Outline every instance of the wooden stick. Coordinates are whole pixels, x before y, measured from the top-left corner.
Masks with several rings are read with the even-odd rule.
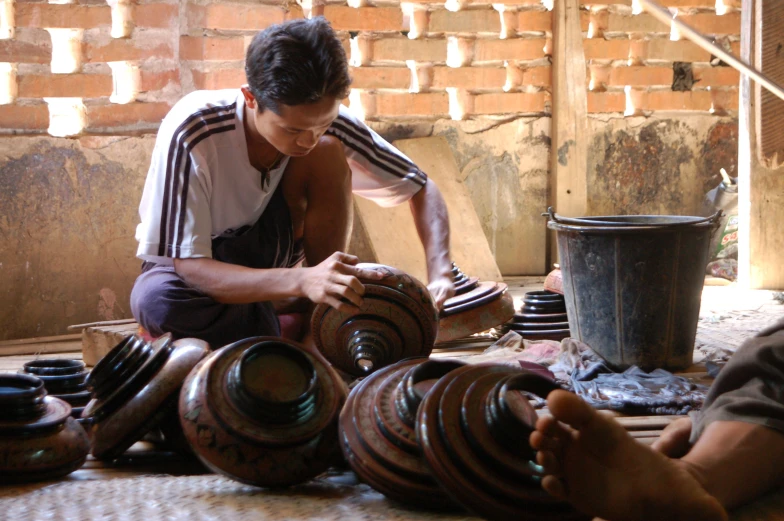
[[[136,321],[133,317],[128,319],[121,319],[109,321],[104,321],[73,325],[68,326],[66,330],[79,330],[84,329],[89,327],[119,325],[135,323]]]
[[[5,347],[32,344],[39,344],[61,342],[66,341],[81,340],[81,334],[67,334],[56,336],[40,337],[0,341],[0,349]]]

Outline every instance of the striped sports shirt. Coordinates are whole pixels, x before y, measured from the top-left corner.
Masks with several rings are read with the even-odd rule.
[[[211,242],[214,237],[235,235],[258,220],[281,179],[289,160],[286,156],[269,175],[269,184],[262,187],[258,171],[251,165],[248,157],[244,127],[244,97],[238,89],[217,91],[196,91],[182,98],[164,119],[159,130],[140,206],[141,223],[137,226],[136,238],[139,243],[136,257],[161,264],[172,264],[174,258],[212,257]],[[393,206],[409,200],[427,181],[426,175],[409,159],[354,116],[341,104],[339,114],[326,133],[341,140],[352,175],[353,192],[382,206]]]

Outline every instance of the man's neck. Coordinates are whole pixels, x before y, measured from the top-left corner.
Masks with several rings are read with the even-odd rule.
[[[259,133],[255,129],[249,122],[254,116],[253,111],[245,105],[244,109],[245,113],[243,124],[246,137],[246,143],[248,156],[252,165],[258,168],[261,166],[267,165],[274,160],[279,154],[277,150]]]

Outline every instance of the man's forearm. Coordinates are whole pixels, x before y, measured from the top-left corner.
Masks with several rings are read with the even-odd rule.
[[[425,251],[429,281],[449,275],[451,268],[451,262],[449,248],[449,220],[446,205],[442,195],[436,184],[429,179],[425,185],[409,202],[417,230]]]
[[[301,269],[256,269],[230,264],[207,258],[174,259],[176,273],[181,276],[186,283],[198,289],[219,302],[227,304],[241,304],[266,301],[280,300],[302,296],[300,280]]]

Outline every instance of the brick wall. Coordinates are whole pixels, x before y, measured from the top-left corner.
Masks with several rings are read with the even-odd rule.
[[[351,59],[354,82],[350,103],[368,119],[468,118],[491,115],[542,115],[550,112],[552,12],[547,9],[552,0],[520,0],[425,3],[382,2],[356,7],[338,1],[324,4],[269,2],[216,2],[116,1],[83,0],[75,4],[0,0],[0,123],[4,132],[24,133],[49,132],[58,135],[152,131],[174,101],[193,89],[233,88],[244,81],[243,54],[253,34],[261,28],[288,19],[323,13],[337,30]],[[588,113],[646,114],[659,111],[692,111],[721,114],[737,110],[737,72],[714,61],[708,53],[686,40],[671,40],[669,29],[647,14],[633,14],[632,0],[586,0],[583,7],[584,44],[588,67]],[[737,53],[739,46],[740,0],[666,0],[662,3],[679,11],[679,16]]]

